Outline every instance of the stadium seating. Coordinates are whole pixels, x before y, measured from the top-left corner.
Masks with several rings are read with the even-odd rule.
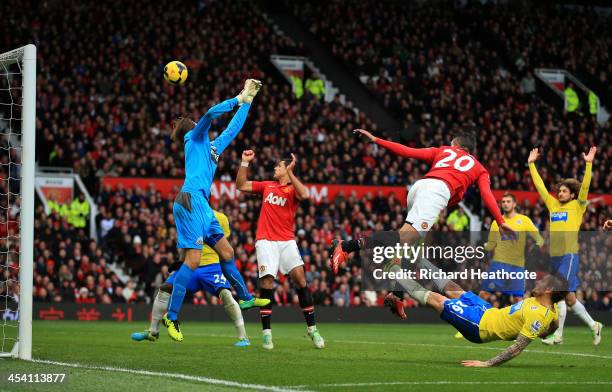
[[[609,17],[573,12],[569,19],[566,11],[544,5],[517,5],[483,6],[475,2],[464,8],[453,3],[425,2],[408,3],[370,0],[356,4],[339,1],[299,3],[293,2],[289,5],[306,25],[354,75],[360,77],[376,97],[403,122],[406,129],[414,128],[418,135],[416,146],[430,146],[448,142],[448,134],[465,127],[474,128],[478,133],[478,157],[490,169],[493,189],[532,189],[531,179],[525,175],[528,151],[537,144],[545,149],[545,161],[540,163],[558,178],[581,176],[580,154],[588,144],[601,146],[591,187],[592,192],[605,192],[612,188],[612,176],[609,155],[609,126],[599,127],[585,108],[583,116],[568,117],[558,112],[534,95],[530,87],[536,84],[531,70],[538,67],[565,68],[583,78],[589,87],[601,92],[601,100],[610,106],[610,77],[604,31],[610,31]],[[571,38],[560,41],[554,38],[562,32]]]
[[[63,7],[62,2],[37,2],[28,0],[0,5],[3,16],[19,10],[19,18],[29,22],[0,25],[0,48],[6,50],[28,40],[39,44],[37,159],[40,166],[70,166],[81,176],[100,207],[98,239],[91,239],[56,215],[46,216],[41,207],[36,209],[35,300],[109,303],[150,301],[156,287],[167,277],[169,264],[177,260],[171,202],[153,189],[111,191],[100,186],[101,176],[183,177],[183,149],[169,139],[171,120],[181,112],[200,117],[209,105],[236,94],[247,76],[263,79],[264,87],[241,134],[221,158],[217,178],[233,181],[242,149],[253,148],[258,156],[250,174],[259,179],[268,179],[274,161],[292,151],[300,157],[298,176],[307,182],[379,185],[406,185],[425,173],[425,165],[398,159],[383,150],[356,140],[350,131],[357,126],[375,130],[376,124],[338,101],[326,103],[307,95],[296,101],[288,85],[268,62],[270,54],[303,54],[302,46],[274,30],[248,1],[194,3],[175,12],[142,0],[130,1],[117,8],[106,2],[81,2],[78,7]],[[506,23],[524,24],[543,19],[542,14],[516,19],[506,17],[515,11],[504,9],[433,10],[425,5],[414,8],[395,2],[363,1],[345,9],[341,2],[304,4],[296,3],[304,22],[357,77],[363,77],[375,97],[399,118],[406,128],[415,127],[417,139],[407,142],[418,147],[449,143],[449,133],[471,124],[479,130],[479,156],[491,172],[494,189],[533,189],[525,165],[528,149],[539,142],[547,149],[542,174],[548,184],[557,176],[580,177],[583,165],[579,155],[586,144],[602,145],[590,190],[603,193],[611,188],[609,132],[595,125],[590,116],[567,118],[524,90],[530,80],[524,70],[540,65],[581,66],[578,73],[592,75],[593,83],[609,80],[605,61],[575,43],[577,59],[565,60],[560,50],[545,47],[548,23],[535,24],[543,40],[534,47],[525,47],[523,37],[496,37],[508,45],[496,49],[478,38],[482,30],[504,32]],[[356,237],[373,230],[399,228],[406,214],[397,200],[377,197],[361,200],[349,197],[319,204],[301,203],[297,216],[298,245],[305,261],[311,289],[316,305],[357,306],[382,306],[383,296],[359,291],[361,275],[357,261],[339,276],[332,276],[327,265],[329,243],[335,236]],[[257,272],[254,253],[254,231],[260,203],[257,198],[241,196],[239,200],[219,205],[235,229],[231,240],[237,261],[252,290],[256,290]],[[185,87],[173,88],[162,81],[161,69],[168,56],[186,61],[191,76]],[[592,289],[594,282],[584,279],[581,295],[591,307],[610,309],[610,294],[602,296]],[[612,216],[612,207],[591,204],[583,228],[597,230],[603,216]],[[282,278],[274,297],[279,305],[297,302],[295,291]],[[522,207],[543,230],[548,217],[541,205],[526,205]],[[523,47],[532,63],[509,62],[509,53],[523,53]],[[340,13],[349,12],[354,23],[333,23]],[[123,269],[132,277],[124,283],[111,266]],[[216,303],[200,294],[189,300],[196,304]],[[574,36],[586,33],[577,22],[568,33]],[[212,125],[219,130],[230,120],[226,116]],[[441,218],[437,229],[450,230]],[[589,34],[595,48],[602,44]]]

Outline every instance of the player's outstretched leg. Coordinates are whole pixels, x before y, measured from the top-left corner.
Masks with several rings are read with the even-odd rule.
[[[267,305],[270,303],[269,299],[255,297],[249,292],[245,281],[236,267],[233,257],[230,261],[221,261],[221,267],[224,275],[237,292],[239,300],[239,305],[242,310],[246,310],[255,307],[262,307]]]
[[[146,340],[154,342],[159,338],[159,324],[164,315],[167,310],[170,296],[170,292],[163,291],[161,287],[155,298],[152,309],[150,329],[142,332],[136,332],[131,335],[132,340],[137,341],[141,341]]]
[[[346,263],[349,259],[352,252],[356,252],[362,249],[370,249],[377,246],[387,246],[394,247],[398,244],[404,244],[413,245],[416,241],[420,241],[420,235],[411,224],[405,223],[399,231],[377,232],[368,237],[346,241],[340,240],[334,240],[331,250],[331,265],[334,275],[338,272],[339,266]]]
[[[416,281],[411,279],[406,278],[404,279],[397,279],[396,282],[402,286],[410,296],[418,302],[423,305],[427,305],[427,299],[431,292],[423,287]],[[389,269],[389,271],[399,273],[397,272],[401,272],[401,267],[397,264],[393,264]]]
[[[563,331],[565,322],[567,315],[567,306],[565,300],[557,302],[558,318],[559,326],[555,332],[546,338],[541,340],[542,343],[548,345],[556,345],[563,344]]]
[[[234,324],[237,333],[238,341],[234,345],[238,347],[243,347],[250,346],[250,341],[246,333],[244,322],[240,308],[238,304],[234,299],[229,290],[225,289],[221,289],[219,293],[219,297],[223,302],[225,311],[228,316]]]

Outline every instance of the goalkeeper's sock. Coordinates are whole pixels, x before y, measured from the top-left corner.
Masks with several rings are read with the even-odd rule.
[[[565,300],[562,300],[557,303],[558,314],[559,312],[558,318],[559,326],[555,332],[555,336],[562,337],[563,335],[563,329],[567,314],[567,306]]]
[[[219,296],[223,302],[225,311],[228,316],[233,322],[239,339],[248,339],[245,328],[243,317],[239,306],[228,289],[222,289],[219,294]]]
[[[232,286],[236,291],[240,300],[244,301],[248,301],[252,299],[253,295],[249,292],[246,284],[242,276],[236,266],[233,258],[228,261],[223,261],[220,263],[223,274],[228,280]]]
[[[264,307],[260,307],[260,316],[263,330],[270,330],[271,328],[272,303],[273,299],[274,289],[267,289],[263,288],[260,290],[261,294],[261,298],[265,298],[270,300],[270,303]]]
[[[588,325],[591,330],[595,327],[595,322],[589,314],[582,303],[577,299],[575,304],[571,306],[570,305],[570,310],[581,319],[584,323]]]
[[[309,329],[309,330],[314,329],[315,323],[315,315],[313,299],[311,294],[307,287],[306,287],[296,289],[298,295],[300,306],[303,312],[305,320]]]
[[[171,294],[161,290],[158,290],[157,294],[152,307],[151,322],[150,326],[149,331],[155,334],[159,332],[159,324],[164,315],[168,308],[168,304]]]
[[[182,306],[186,292],[186,288],[194,272],[187,264],[183,264],[175,274],[176,274],[173,284],[173,288],[172,293],[170,299],[168,310],[168,319],[172,321],[177,320],[178,314]]]
[[[417,282],[411,279],[406,278],[404,279],[396,279],[396,282],[400,284],[408,293],[410,296],[422,305],[427,305],[427,300],[431,292],[423,287]],[[394,265],[390,268],[390,272],[394,272],[396,273],[401,271],[400,266]]]

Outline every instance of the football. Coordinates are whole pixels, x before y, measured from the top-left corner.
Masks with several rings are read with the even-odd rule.
[[[188,70],[186,66],[182,62],[178,61],[172,61],[165,65],[163,73],[165,80],[174,85],[180,85],[184,84],[188,76]]]

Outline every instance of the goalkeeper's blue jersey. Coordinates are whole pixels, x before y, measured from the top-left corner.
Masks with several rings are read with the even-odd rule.
[[[232,98],[214,106],[202,117],[194,128],[185,135],[184,140],[185,162],[185,180],[182,188],[182,192],[203,192],[204,196],[208,199],[210,195],[210,190],[218,163],[221,154],[240,131],[246,119],[250,106],[247,102],[241,106],[225,129],[215,140],[211,141],[208,135],[212,120],[224,113],[232,110],[238,103],[237,98]]]

